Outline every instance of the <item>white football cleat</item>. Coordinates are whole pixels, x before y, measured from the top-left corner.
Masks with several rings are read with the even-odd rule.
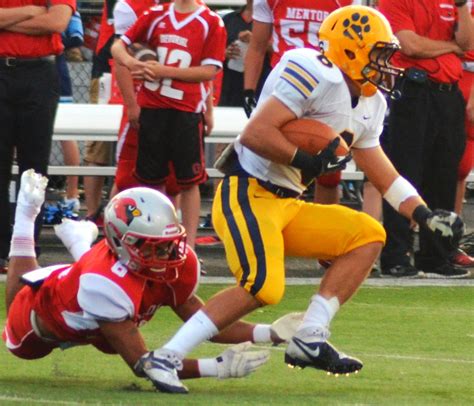
[[[275,336],[282,341],[289,342],[291,338],[296,332],[303,320],[304,316],[304,312],[293,312],[285,315],[274,321],[271,325],[271,332],[272,340],[275,341]]]
[[[99,231],[97,226],[94,222],[86,220],[77,221],[65,218],[63,218],[61,224],[55,225],[54,230],[56,235],[62,242],[67,249],[71,251],[72,246],[79,241],[83,241],[87,243],[90,248],[93,242],[97,239]]]
[[[45,199],[45,192],[48,181],[47,177],[41,175],[35,172],[33,168],[22,172],[20,186],[17,201],[17,207],[19,206],[28,213],[36,216],[40,211],[42,205]]]
[[[170,393],[187,394],[188,390],[186,386],[182,384],[178,377],[177,370],[181,370],[183,366],[181,359],[172,351],[164,349],[157,349],[142,356],[134,367],[136,375],[145,377],[151,381],[157,390],[161,392]]]

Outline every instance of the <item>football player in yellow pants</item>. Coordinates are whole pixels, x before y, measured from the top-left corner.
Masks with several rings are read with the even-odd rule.
[[[321,281],[318,292],[313,295],[301,323],[289,343],[285,353],[285,362],[292,365],[315,368],[337,374],[357,372],[364,366],[360,360],[341,353],[328,342],[330,324],[338,310],[356,291],[368,274],[385,241],[385,233],[381,225],[367,215],[336,205],[322,206],[297,200],[306,188],[307,181],[322,174],[342,169],[349,158],[334,155],[340,139],[335,139],[317,155],[311,155],[290,142],[280,130],[289,121],[300,118],[319,120],[332,127],[336,132],[349,134],[349,144],[354,160],[384,197],[395,209],[430,232],[440,249],[453,249],[463,234],[463,223],[455,213],[442,210],[430,210],[412,185],[398,173],[383,152],[379,140],[387,103],[378,88],[396,96],[395,91],[385,85],[387,76],[402,73],[388,63],[398,46],[387,20],[374,9],[362,6],[348,6],[331,13],[321,25],[319,35],[323,51],[297,49],[286,52],[267,79],[256,109],[242,133],[221,160],[220,167],[226,175],[216,195],[213,210],[214,225],[225,246],[228,263],[237,280],[236,286],[218,293],[197,313],[186,322],[170,341],[154,353],[171,353],[181,359],[198,345],[258,307],[278,303],[283,296],[285,285],[284,258],[285,254],[333,260]],[[162,379],[170,392],[183,393],[184,386],[177,377],[175,366],[162,362]]]

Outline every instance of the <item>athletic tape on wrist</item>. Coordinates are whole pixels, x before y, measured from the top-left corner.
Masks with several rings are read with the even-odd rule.
[[[385,193],[383,197],[394,209],[398,211],[400,206],[404,201],[413,196],[419,196],[418,192],[411,183],[401,176],[398,176]]]

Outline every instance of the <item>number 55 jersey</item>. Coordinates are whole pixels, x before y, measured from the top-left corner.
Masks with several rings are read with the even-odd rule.
[[[222,68],[225,57],[226,31],[221,18],[207,7],[203,5],[193,12],[186,14],[177,12],[173,3],[153,7],[146,11],[137,21],[121,38],[128,45],[135,43],[141,43],[145,44],[157,52],[159,64],[177,68],[187,68],[211,65]],[[199,113],[203,111],[209,88],[205,82],[184,81],[165,77],[158,81],[152,82],[145,82],[138,94],[138,102],[141,107],[174,109],[182,111]]]
[[[349,5],[361,4],[361,0],[260,0],[254,0],[253,19],[260,22],[273,25],[273,35],[272,40],[273,52],[271,60],[271,66],[274,67],[286,51],[296,48],[306,48],[319,49],[319,43],[318,36],[319,28],[323,20],[333,11],[341,7]]]

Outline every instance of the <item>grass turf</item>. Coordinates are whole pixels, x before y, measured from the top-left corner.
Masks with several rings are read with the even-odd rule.
[[[105,355],[90,347],[76,347],[63,352],[58,350],[43,360],[26,361],[15,358],[2,346],[0,350],[0,405],[15,404],[27,405],[40,404],[61,405],[94,404],[147,405],[151,404],[234,405],[280,405],[284,404],[315,405],[474,405],[474,291],[472,287],[413,287],[373,288],[365,287],[341,309],[333,323],[331,341],[340,349],[363,360],[365,365],[360,374],[348,377],[327,376],[322,371],[290,369],[283,362],[284,346],[271,347],[272,357],[268,364],[249,377],[231,380],[199,379],[186,382],[190,390],[190,395],[166,395],[155,392],[149,382],[135,377],[118,356]],[[309,286],[289,286],[282,304],[255,311],[247,320],[268,323],[287,312],[304,310],[314,288]],[[179,327],[180,322],[169,309],[162,308],[142,331],[150,348],[158,347]],[[214,356],[223,351],[224,346],[205,343],[194,352],[193,356]],[[202,285],[199,293],[204,298],[208,298],[223,286]],[[5,316],[3,289],[0,291],[0,320],[3,326]]]

